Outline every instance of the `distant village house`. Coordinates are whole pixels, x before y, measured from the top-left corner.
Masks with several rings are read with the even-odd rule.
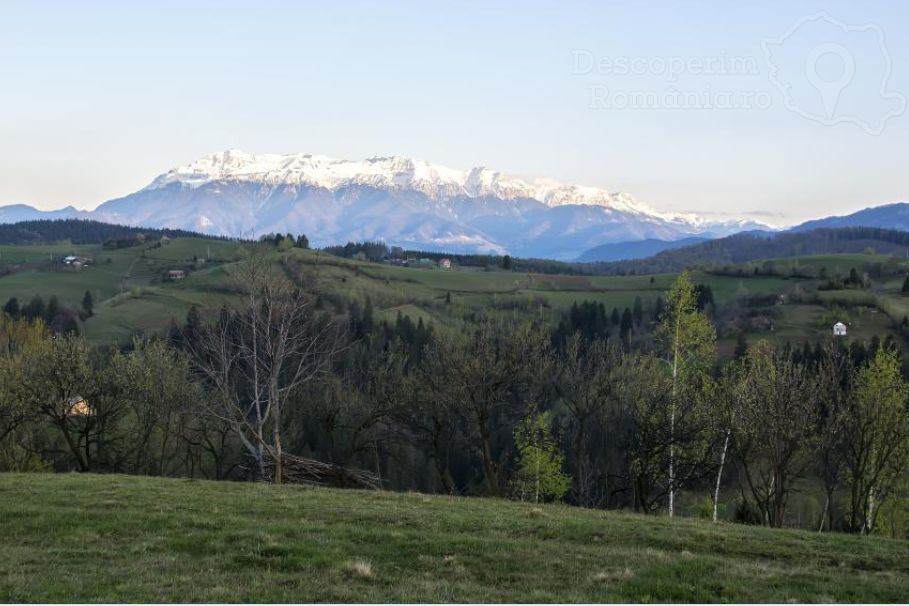
[[[833,327],[833,332],[834,336],[847,336],[847,328],[845,324],[841,322],[837,322]]]
[[[91,259],[84,257],[73,255],[69,255],[62,258],[62,263],[65,265],[78,268],[87,265],[91,263]]]
[[[66,416],[87,416],[91,414],[91,410],[85,399],[80,396],[75,396],[66,400]]]
[[[439,266],[443,269],[451,269],[452,265],[452,261],[448,258],[444,258],[439,261]]]
[[[183,280],[186,276],[186,270],[169,270],[166,275],[167,280]]]

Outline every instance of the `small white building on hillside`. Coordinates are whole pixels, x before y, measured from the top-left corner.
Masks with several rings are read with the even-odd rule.
[[[834,336],[847,336],[847,328],[845,324],[841,322],[837,322],[833,327],[833,332]]]

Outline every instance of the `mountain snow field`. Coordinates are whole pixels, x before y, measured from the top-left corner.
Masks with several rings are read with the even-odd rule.
[[[692,237],[714,238],[749,229],[763,229],[768,226],[749,220],[709,220],[690,214],[661,213],[635,200],[631,194],[594,187],[567,184],[546,178],[524,179],[484,167],[458,170],[403,156],[377,157],[354,161],[307,154],[253,154],[234,149],[208,155],[165,172],[140,191],[103,203],[92,211],[79,211],[70,207],[56,211],[40,211],[24,205],[0,207],[0,223],[30,219],[78,217],[129,225],[186,229],[216,235],[253,238],[268,233],[305,233],[315,246],[363,240],[379,240],[409,248],[467,253],[487,253],[571,260],[600,245],[653,239],[669,241]]]

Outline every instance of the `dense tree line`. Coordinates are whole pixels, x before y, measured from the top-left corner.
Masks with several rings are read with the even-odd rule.
[[[880,343],[856,360],[851,350],[831,342],[819,348],[791,349],[758,342],[729,362],[717,358],[715,330],[702,308],[709,297],[682,274],[654,317],[637,304],[620,314],[617,332],[610,314],[599,304],[578,305],[555,331],[540,323],[483,319],[456,330],[434,328],[400,315],[395,321],[376,320],[369,304],[351,304],[343,311],[322,308],[304,279],[253,255],[234,271],[240,302],[207,319],[195,309],[164,339],[137,340],[126,350],[90,347],[76,335],[51,336],[41,317],[2,315],[0,333],[0,464],[5,469],[47,469],[289,481],[302,460],[322,462],[339,471],[324,482],[346,485],[343,470],[360,470],[390,489],[510,496],[527,500],[563,499],[579,505],[675,515],[693,513],[709,495],[709,515],[771,526],[803,524],[830,530],[907,532],[895,513],[904,505],[909,439],[906,386],[896,351]],[[811,490],[823,497],[824,507],[807,520],[792,514],[792,499]],[[632,328],[650,323],[648,338],[630,343],[621,337],[624,317]]]
[[[812,254],[857,253],[872,249],[881,254],[891,254],[904,258],[909,250],[909,232],[869,227],[849,227],[833,229],[822,228],[804,232],[758,233],[742,233],[662,252],[650,258],[590,264],[590,270],[594,273],[613,275],[668,273],[679,272],[686,268],[705,267],[716,268],[761,260],[803,256]]]
[[[388,246],[382,242],[350,242],[344,245],[330,246],[322,249],[330,254],[350,258],[360,255],[371,261],[408,257],[434,259],[449,258],[459,266],[503,268],[505,264],[515,271],[554,274],[593,275],[623,275],[673,273],[696,267],[708,268],[719,274],[743,275],[746,270],[741,267],[729,268],[770,258],[779,259],[815,254],[858,253],[871,249],[880,254],[889,254],[904,258],[909,250],[909,232],[869,227],[848,227],[844,228],[824,228],[803,232],[764,233],[760,232],[743,233],[661,252],[648,258],[606,262],[573,262],[479,254],[455,254],[432,251],[408,250]],[[781,271],[770,262],[747,270],[756,275],[781,275]],[[798,277],[832,279],[836,276],[806,274],[800,268],[788,268],[784,275]],[[867,270],[873,276],[887,274],[886,267],[879,263]]]
[[[620,261],[584,263],[483,254],[456,254],[436,251],[412,250],[389,246],[383,242],[351,242],[322,248],[329,254],[347,258],[361,257],[375,262],[393,258],[428,258],[437,261],[445,257],[464,267],[501,268],[507,264],[509,270],[551,274],[597,275],[621,275],[677,272],[687,268],[708,267],[720,272],[724,266],[748,263],[769,258],[784,258],[813,254],[862,252],[870,248],[879,253],[904,257],[909,249],[909,232],[867,227],[823,228],[806,232],[758,233],[744,233],[662,252],[649,258]],[[28,244],[51,243],[68,240],[76,244],[107,244],[113,248],[134,244],[138,238],[189,237],[226,240],[232,239],[182,230],[143,228],[110,224],[91,220],[71,219],[25,221],[0,225],[0,244]],[[302,234],[267,234],[261,240],[290,247],[309,248],[308,238]]]
[[[259,241],[283,250],[291,248],[309,249],[309,238],[304,234],[294,235],[290,233],[286,234],[276,233],[274,234],[267,234],[262,236]]]
[[[94,302],[90,291],[86,291],[82,300],[82,309],[78,311],[72,309],[62,304],[57,296],[53,295],[46,301],[39,295],[34,296],[26,302],[20,303],[17,297],[10,297],[2,308],[3,313],[13,320],[22,318],[30,323],[40,319],[48,329],[52,335],[67,335],[78,334],[80,330],[78,320],[83,320],[93,315]]]
[[[0,244],[18,245],[27,244],[48,244],[68,240],[75,244],[100,244],[110,241],[131,241],[140,236],[157,239],[166,236],[171,238],[186,237],[213,239],[227,239],[220,237],[183,230],[143,228],[103,223],[98,221],[77,219],[60,219],[56,220],[34,220],[0,225]]]
[[[348,242],[343,245],[335,245],[324,247],[322,251],[335,256],[346,258],[352,258],[359,257],[370,261],[377,262],[392,258],[404,258],[404,253],[403,249],[399,248],[394,249],[383,242],[379,242],[364,241],[362,242]]]
[[[510,271],[556,274],[567,274],[582,275],[594,273],[589,265],[551,260],[547,259],[519,258],[508,255],[470,254],[408,249],[397,246],[389,246],[383,242],[349,242],[343,245],[335,245],[324,247],[322,251],[332,255],[347,258],[360,258],[375,262],[379,262],[391,259],[430,259],[437,262],[444,258],[449,259],[456,265],[465,267],[490,268],[504,269]]]

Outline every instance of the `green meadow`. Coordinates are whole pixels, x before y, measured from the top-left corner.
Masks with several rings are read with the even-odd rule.
[[[905,541],[841,534],[772,529],[712,522],[489,499],[109,475],[5,474],[0,476],[0,600],[4,602],[791,602],[903,602],[909,594],[909,550]]]
[[[23,305],[32,297],[57,295],[64,304],[78,310],[85,290],[92,292],[96,314],[84,322],[83,332],[91,342],[127,342],[134,334],[163,332],[172,321],[180,322],[193,304],[208,314],[231,302],[231,266],[246,255],[251,244],[194,238],[178,238],[163,243],[151,242],[123,249],[108,250],[99,245],[73,245],[67,242],[50,245],[0,246],[0,269],[12,270],[0,278],[0,303],[15,295]],[[393,320],[399,313],[444,327],[459,328],[480,313],[502,317],[537,318],[556,323],[573,304],[587,301],[601,303],[608,311],[632,307],[637,297],[649,309],[675,279],[675,274],[616,276],[551,275],[457,266],[451,269],[400,267],[334,257],[324,253],[294,249],[273,255],[277,264],[285,254],[301,268],[318,294],[370,302],[378,317]],[[894,278],[863,291],[817,291],[818,279],[791,276],[792,269],[819,269],[844,274],[851,268],[888,260],[885,256],[868,254],[843,254],[772,260],[774,275],[753,274],[753,264],[745,265],[743,275],[693,272],[695,282],[710,285],[718,307],[756,295],[783,294],[799,290],[818,294],[814,302],[780,305],[772,330],[749,329],[746,338],[801,341],[819,338],[828,332],[826,310],[856,304],[869,309],[855,315],[855,339],[892,334],[895,326],[909,311],[909,298],[900,293],[902,282]],[[78,270],[61,264],[59,259],[71,253],[93,259],[93,264]],[[167,281],[164,276],[169,269],[184,269],[188,277],[179,281]]]

